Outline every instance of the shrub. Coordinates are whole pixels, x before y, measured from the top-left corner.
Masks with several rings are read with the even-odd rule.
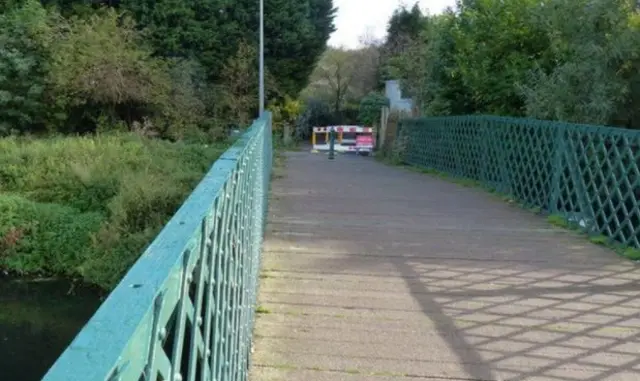
[[[174,143],[148,139],[130,133],[80,137],[62,137],[47,139],[9,138],[0,140],[0,241],[15,242],[0,251],[0,266],[13,271],[30,273],[37,272],[81,277],[86,281],[108,288],[114,285],[163,226],[224,149],[223,145],[208,146],[199,144]]]
[[[0,266],[8,268],[20,273],[51,273],[75,276],[77,269],[91,254],[91,234],[99,228],[105,218],[102,214],[94,212],[83,213],[73,208],[57,204],[33,202],[19,195],[3,194],[0,198]]]
[[[360,101],[359,112],[359,122],[367,126],[371,126],[379,124],[380,120],[381,112],[382,108],[389,105],[389,101],[383,94],[372,92],[366,96]]]

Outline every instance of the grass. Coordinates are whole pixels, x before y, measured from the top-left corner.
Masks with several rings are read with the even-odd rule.
[[[258,306],[256,309],[256,313],[259,314],[269,314],[272,312],[269,309],[263,306]]]
[[[537,206],[527,207],[522,204],[518,204],[513,196],[499,193],[496,189],[488,187],[480,181],[471,179],[452,176],[450,174],[436,170],[401,164],[382,155],[379,155],[375,157],[383,163],[389,165],[399,166],[412,171],[426,174],[469,188],[480,188],[492,194],[499,196],[501,200],[510,204],[515,204],[536,214],[542,214],[546,212]],[[607,247],[624,257],[636,261],[640,261],[640,249],[629,247],[625,247],[613,241],[608,237],[603,235],[595,235],[583,233],[591,243]],[[563,229],[572,230],[581,230],[578,224],[571,222],[563,215],[552,214],[547,216],[547,221],[552,225]]]
[[[298,150],[301,147],[296,143],[286,146],[278,141],[281,141],[274,135],[273,142],[273,164],[271,176],[272,180],[284,178],[286,171],[286,159],[285,152],[290,152]]]
[[[268,279],[273,277],[273,275],[266,271],[264,271],[260,273],[259,278],[262,279]]]
[[[622,255],[632,260],[640,260],[640,251],[639,249],[631,248],[626,248],[622,253]]]
[[[148,139],[132,134],[84,137],[59,137],[46,139],[0,138],[0,269],[21,275],[60,276],[97,285],[104,289],[112,288],[157,234],[225,148],[226,144],[211,145],[176,143]]]
[[[604,245],[604,246],[608,245],[609,241],[609,238],[605,236],[601,235],[596,235],[598,236],[591,236],[589,239],[591,243],[599,245]]]
[[[636,261],[640,260],[640,250],[632,247],[626,247],[612,240],[611,238],[601,234],[594,235],[592,234],[583,233],[592,244],[603,246],[612,250],[625,258]],[[548,218],[548,222],[557,227],[569,230],[580,231],[580,227],[577,223],[569,221],[563,215],[550,215]]]
[[[569,222],[564,216],[558,215],[548,215],[547,220],[551,225],[562,228],[567,229],[571,228],[571,226]]]

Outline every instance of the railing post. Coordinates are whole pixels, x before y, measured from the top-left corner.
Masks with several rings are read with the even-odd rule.
[[[553,214],[558,213],[558,203],[560,196],[561,188],[561,179],[564,168],[562,161],[563,154],[565,149],[564,138],[564,129],[557,127],[554,136],[554,156],[552,168],[552,181],[549,200],[548,211]]]
[[[482,160],[480,174],[480,181],[486,184],[490,187],[494,188],[494,182],[491,178],[489,168],[491,163],[490,156],[490,147],[489,143],[490,139],[489,137],[490,131],[486,118],[482,116],[478,118],[480,126],[480,140],[482,155],[483,159]]]
[[[580,158],[577,158],[575,154],[577,148],[572,139],[565,139],[565,152],[571,152],[571,155],[567,155],[568,159],[567,161],[569,172],[574,189],[579,210],[572,210],[573,214],[574,222],[580,223],[581,220],[585,220],[585,226],[582,227],[586,230],[590,230],[594,219],[588,199],[586,187],[584,183],[584,179],[583,172],[581,167]],[[583,139],[584,137],[581,133],[577,139]],[[586,225],[588,221],[589,226]]]
[[[499,169],[500,177],[498,191],[510,195],[514,193],[514,189],[512,185],[512,177],[509,168],[507,167],[508,157],[511,152],[506,152],[505,148],[508,145],[504,142],[510,137],[507,132],[508,126],[505,126],[503,121],[502,123],[495,122],[492,129],[495,144],[497,145],[496,150]]]

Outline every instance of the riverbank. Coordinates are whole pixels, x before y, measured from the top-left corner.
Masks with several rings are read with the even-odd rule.
[[[113,287],[177,209],[213,163],[229,145],[220,143],[213,145],[178,143],[149,139],[133,134],[119,134],[87,137],[63,137],[43,139],[0,139],[0,270],[24,276],[58,276],[70,280],[77,280],[109,290]]]

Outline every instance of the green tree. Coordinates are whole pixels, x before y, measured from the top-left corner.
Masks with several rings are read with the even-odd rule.
[[[9,9],[4,13],[0,14],[0,135],[8,133],[12,130],[26,131],[43,122],[42,117],[46,110],[45,94],[48,65],[48,53],[47,41],[51,32],[51,26],[49,16],[43,7],[35,0],[27,0],[22,5]]]
[[[474,104],[469,89],[464,84],[460,66],[456,62],[457,47],[454,33],[457,28],[458,15],[449,11],[440,15],[432,16],[426,16],[422,24],[422,31],[414,35],[406,44],[403,50],[390,57],[383,57],[382,63],[389,78],[399,79],[404,92],[413,99],[425,115],[443,115],[471,113],[475,111]]]
[[[333,6],[332,0],[266,0],[265,5],[265,64],[275,79],[282,93],[295,98],[307,85],[311,74],[316,64],[325,50],[330,34],[335,30],[333,22],[336,10]],[[258,2],[253,0],[241,0],[239,4],[245,14],[252,17],[241,18],[238,20],[244,31],[256,42],[258,27]]]
[[[148,31],[151,43],[157,54],[166,57],[177,57],[194,58],[203,64],[211,80],[217,82],[221,80],[224,63],[234,56],[239,46],[246,40],[257,47],[258,15],[258,2],[251,0],[232,1],[228,0],[179,0],[143,1],[123,0],[120,6],[133,14],[140,26]],[[324,50],[330,34],[335,30],[333,22],[336,11],[331,0],[270,0],[265,2],[265,53],[266,65],[284,94],[295,96],[305,87],[315,64]]]
[[[383,107],[388,106],[388,100],[383,94],[372,92],[363,98],[360,102],[359,113],[359,117],[358,119],[360,123],[369,126],[371,126],[378,123],[380,119],[380,114]]]
[[[197,48],[193,43],[197,38],[198,26],[195,19],[195,11],[192,0],[123,0],[120,4],[120,8],[129,12],[136,21],[139,28],[147,30],[147,41],[155,50],[158,54],[167,57],[188,57],[195,53],[193,49]]]
[[[625,0],[593,1],[581,0],[553,0],[548,8],[542,8],[537,19],[541,29],[547,30],[551,53],[554,58],[554,65],[551,69],[540,67],[532,73],[530,82],[522,88],[526,98],[527,114],[539,118],[588,123],[607,124],[615,120],[620,112],[625,113],[631,97],[638,99],[638,94],[631,94],[630,87],[635,77],[637,82],[640,34],[629,25],[629,17],[632,12],[631,3]],[[621,115],[620,121],[626,124],[625,117]]]
[[[98,117],[106,117],[112,121],[125,116],[136,106],[163,106],[169,104],[168,97],[171,86],[166,63],[153,57],[151,51],[141,48],[138,33],[132,20],[122,17],[112,8],[86,19],[74,18],[67,24],[60,20],[57,26],[57,34],[52,46],[50,80],[56,93],[67,100],[69,107],[80,112],[80,120],[76,121],[80,126],[87,116],[96,123]],[[68,126],[72,129],[75,123]]]
[[[544,66],[550,42],[543,27],[533,22],[533,17],[541,7],[538,0],[476,0],[470,5],[462,4],[454,32],[456,48],[455,61],[460,69],[464,83],[471,92],[475,106],[479,111],[495,114],[521,116],[525,114],[524,100],[517,88],[516,84],[523,84],[527,81],[529,73],[537,66]]]
[[[145,30],[147,41],[153,48],[156,55],[162,57],[192,59],[199,61],[206,70],[209,79],[214,82],[221,82],[224,64],[236,54],[238,48],[245,40],[257,47],[258,27],[258,1],[250,0],[233,1],[229,0],[95,0],[93,4],[107,5],[129,12],[134,18],[139,28]],[[265,50],[266,64],[283,95],[296,96],[307,85],[309,76],[325,48],[330,35],[335,30],[334,21],[336,11],[331,0],[266,0],[265,5]],[[83,0],[49,0],[69,13],[87,3]]]
[[[395,10],[388,23],[387,30],[387,38],[384,45],[388,54],[396,54],[403,51],[412,41],[419,37],[422,32],[426,18],[420,9],[417,2],[409,9],[405,5]]]
[[[388,74],[401,80],[403,87],[427,115],[442,115],[480,113],[500,114],[632,127],[640,128],[640,92],[640,19],[636,2],[631,0],[548,0],[543,2],[532,0],[460,0],[457,12],[446,12],[441,15],[424,17],[422,33],[416,34],[394,55],[383,60]]]
[[[414,46],[414,42],[423,34],[425,23],[427,19],[420,9],[417,2],[410,9],[403,5],[399,8],[395,10],[388,23],[387,28],[387,36],[381,48],[381,53],[383,64],[379,73],[381,77],[380,82],[390,79],[397,79],[397,71],[393,72],[393,65],[397,63],[398,57],[406,53],[407,50]]]
[[[353,98],[351,92],[352,83],[356,77],[358,68],[357,56],[350,50],[339,48],[329,48],[325,52],[315,69],[311,77],[311,83],[307,91],[308,94],[313,94],[312,97],[323,99],[332,105],[333,112],[339,114],[348,100]]]

